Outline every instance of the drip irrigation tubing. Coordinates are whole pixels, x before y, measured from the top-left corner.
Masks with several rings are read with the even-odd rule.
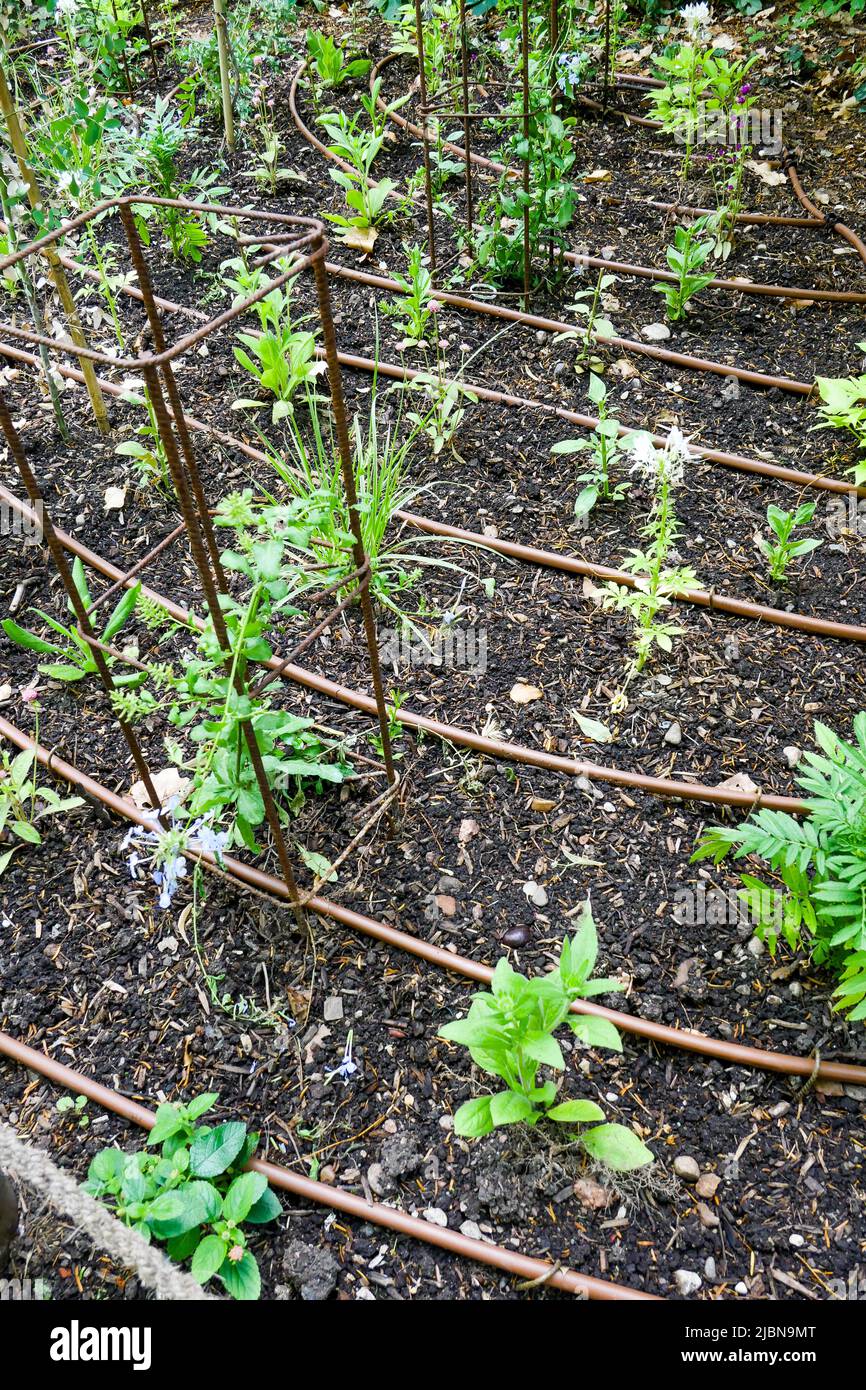
[[[790,484],[800,489],[809,487],[838,494],[866,497],[866,487],[824,475],[808,473],[744,456],[693,445],[692,454],[697,459]],[[480,399],[510,407],[535,410],[554,415],[585,430],[594,431],[600,420],[551,403],[501,392],[496,389],[443,376],[443,382],[464,387]],[[387,376],[399,380],[410,381],[427,374],[404,366],[338,352],[339,364],[353,369]],[[260,461],[267,457],[236,438],[185,414],[187,425],[197,432],[206,433]],[[0,354],[39,369],[39,359],[33,354],[0,341]],[[84,379],[80,370],[58,363],[56,369],[64,378],[81,383]],[[96,378],[101,390],[117,397],[123,395],[123,388],[103,378]],[[620,436],[626,436],[640,431],[640,426],[621,425]],[[646,431],[659,448],[666,442],[662,436]],[[189,314],[194,312],[164,300],[164,306]]]
[[[612,348],[657,360],[676,367],[718,375],[727,379],[732,377],[750,386],[777,390],[804,397],[812,396],[816,384],[721,363],[615,335],[595,334],[592,341],[594,346]],[[505,320],[549,333],[582,336],[582,330],[575,324],[434,289],[430,297],[458,309]],[[326,268],[340,277],[392,292],[406,294],[411,292],[390,279],[328,262]],[[273,259],[279,252],[279,247],[272,242],[261,243],[270,248],[269,258]]]
[[[436,720],[402,706],[393,713],[398,722],[458,746],[463,746],[483,755],[545,770],[630,788],[653,795],[698,801],[750,811],[763,807],[795,814],[807,814],[808,808],[802,800],[763,791],[741,791],[721,786],[713,787],[694,780],[677,781],[583,761],[509,742]],[[377,707],[373,698],[292,663],[286,666],[282,657],[275,655],[262,664],[304,687],[364,713],[376,713]],[[59,544],[93,570],[114,582],[128,579],[124,572],[59,528],[54,527]],[[141,590],[179,623],[200,625],[200,620],[185,609],[146,585]],[[36,522],[36,513],[0,483],[0,498],[32,522]]]
[[[866,292],[825,290],[773,285],[747,280],[715,278],[706,288],[771,297],[821,301],[837,304],[866,304]],[[570,263],[623,275],[673,283],[677,283],[677,276],[669,270],[656,269],[574,252],[566,252],[563,257]],[[289,93],[290,112],[296,127],[305,140],[328,159],[346,169],[351,168],[329,149],[307,126],[297,109],[297,86],[308,64],[303,63],[295,75]],[[673,354],[661,359],[697,369],[711,370],[714,364],[679,354]],[[648,350],[648,345],[627,340],[615,340],[629,343],[634,349],[650,356],[660,356],[662,350]],[[652,207],[669,211],[678,210],[678,204],[647,203]],[[791,389],[786,378],[774,378],[772,384],[782,389]],[[789,219],[797,225],[821,225],[809,219]],[[736,374],[736,369],[728,368],[724,374]],[[459,146],[452,146],[454,150],[465,156]],[[754,214],[754,220],[761,220],[764,215]],[[706,213],[709,209],[689,209]],[[435,290],[434,297],[441,297]],[[464,301],[466,308],[471,301]],[[572,331],[575,325],[567,325]]]
[[[846,225],[824,215],[804,193],[794,161],[789,151],[783,149],[782,158],[794,195],[809,215],[806,219],[756,213],[737,214],[736,221],[761,225],[798,226],[833,230],[855,250],[866,265],[866,243]],[[377,98],[377,107],[392,120],[416,138],[424,140],[425,131],[390,108],[381,96]],[[470,151],[470,162],[493,172],[517,175],[519,171],[512,166],[507,166]],[[633,116],[613,108],[607,109],[643,126],[660,129],[662,124],[645,117]],[[466,163],[466,152],[464,148],[449,141],[441,141],[440,146]],[[371,69],[370,80],[371,88],[382,69],[399,55],[389,54]],[[696,209],[677,204],[665,204],[649,203],[650,206],[662,207],[669,211],[710,212],[710,209]],[[601,104],[585,97],[584,104],[599,111],[603,109]],[[428,140],[432,133],[427,132]]]
[[[866,496],[866,486],[834,479],[703,447],[692,447],[693,456],[699,459],[792,484],[801,488],[810,487],[833,492]],[[446,384],[456,384],[483,400],[496,404],[548,413],[587,430],[596,430],[599,420],[547,402],[511,394],[470,382],[444,376],[440,379]],[[355,354],[338,353],[340,364],[350,368],[406,381],[428,377],[429,373],[401,365],[372,360]],[[623,436],[635,433],[637,427],[621,425],[619,433]],[[650,438],[661,448],[666,442],[662,436],[650,433]]]
[[[517,561],[598,579],[631,588],[638,587],[635,576],[627,572],[591,563],[569,554],[562,554],[498,538],[489,538],[478,533],[401,510],[395,516],[426,533],[493,550]],[[775,625],[839,639],[866,642],[866,626],[844,623],[771,608],[710,590],[686,589],[671,596],[678,600],[711,610],[771,623]]]
[[[607,1008],[586,999],[577,999],[570,1007],[574,1014],[604,1018],[625,1033],[731,1064],[793,1076],[816,1077],[852,1085],[866,1084],[866,1066],[774,1052],[667,1026]],[[306,905],[310,910],[372,939],[474,981],[487,985],[493,977],[493,967],[440,947],[315,894]],[[154,818],[37,742],[0,716],[0,735],[19,749],[33,750],[40,765],[119,816],[151,830]],[[288,888],[283,880],[225,854],[220,865],[213,854],[201,850],[190,853],[205,867],[227,881],[255,889],[277,899],[288,901]]]
[[[491,550],[518,561],[612,582],[630,588],[636,587],[635,577],[628,572],[582,560],[578,557],[490,537],[399,509],[394,515],[396,519],[428,533]],[[775,608],[721,593],[713,589],[687,589],[673,596],[676,600],[713,610],[819,636],[856,641],[866,641],[866,627]],[[185,421],[191,430],[206,433],[220,442],[245,454],[257,462],[268,464],[268,456],[236,437],[185,414]],[[39,361],[32,355],[12,348],[14,358],[37,366]],[[120,395],[123,388],[99,378],[100,388],[107,393]],[[77,380],[83,379],[78,371],[61,367],[60,370]],[[21,505],[13,495],[0,488],[11,505]]]
[[[245,1167],[265,1176],[271,1186],[298,1198],[439,1248],[466,1259],[499,1269],[514,1276],[595,1300],[622,1301],[661,1301],[655,1296],[621,1284],[588,1276],[463,1234],[446,1227],[440,1227],[393,1207],[368,1201],[348,1191],[303,1176],[266,1159],[252,1159]],[[54,1083],[149,1131],[156,1122],[154,1111],[7,1034],[0,1031],[0,1054]]]

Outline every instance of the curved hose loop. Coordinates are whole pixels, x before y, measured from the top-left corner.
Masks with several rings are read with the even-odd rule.
[[[579,999],[571,1007],[572,1013],[604,1018],[625,1033],[732,1064],[793,1076],[818,1077],[854,1085],[866,1084],[866,1067],[773,1052],[670,1027],[594,1004],[591,1000]],[[488,984],[494,974],[491,966],[453,953],[330,900],[315,896],[308,903],[309,910],[382,943],[477,982]],[[32,750],[43,766],[51,764],[53,773],[122,818],[152,829],[154,818],[37,742],[0,716],[0,735],[18,748]],[[286,882],[225,854],[220,865],[213,855],[203,850],[189,853],[205,868],[237,886],[250,887],[281,901],[289,901]]]
[[[707,287],[735,293],[782,298],[812,299],[821,302],[866,304],[866,292],[828,290],[763,284],[759,282],[715,278]],[[563,257],[572,264],[608,270],[616,274],[672,283],[677,279],[671,271],[619,262],[567,251]],[[297,88],[308,64],[303,61],[294,75],[289,94],[290,112],[297,130],[309,144],[326,158],[347,170],[351,167],[328,148],[305,123],[297,108]],[[789,224],[812,227],[822,225],[814,219],[793,218],[775,220]],[[678,204],[648,202],[647,206],[670,212],[678,209]],[[741,221],[764,222],[766,215],[755,214],[741,214]],[[685,208],[681,210],[697,213],[707,213],[709,209]],[[513,311],[519,322],[519,311]],[[736,374],[736,369],[730,368],[730,374]],[[785,379],[777,379],[778,385]]]
[[[795,225],[811,227],[824,227],[829,219],[804,195],[795,164],[789,157],[788,171],[793,193],[809,215],[808,219],[793,219],[763,214],[738,214],[736,220],[747,223],[757,221],[771,225]],[[424,139],[424,130],[389,108],[386,102],[379,96],[376,104],[388,117],[417,138]],[[866,264],[866,244],[850,229],[842,223],[833,223],[832,228],[856,250],[862,261]],[[517,169],[469,152],[470,162],[492,172],[517,174]],[[646,127],[660,129],[662,124],[647,117],[633,116],[616,108],[609,108],[609,112]],[[376,78],[384,67],[399,55],[389,54],[371,69],[370,80],[371,92]],[[462,147],[448,141],[442,141],[441,147],[465,162],[467,153]],[[600,112],[602,105],[589,98],[582,98],[582,103]],[[432,138],[432,132],[427,132],[427,138]],[[684,208],[683,211],[698,211]]]
[[[307,1178],[269,1160],[253,1158],[246,1167],[265,1176],[270,1185],[293,1196],[445,1250],[457,1256],[498,1269],[515,1276],[593,1300],[610,1301],[660,1301],[658,1297],[615,1282],[596,1278],[462,1234],[447,1227],[438,1227],[393,1207],[371,1202],[330,1184]],[[56,1084],[149,1131],[157,1118],[152,1110],[16,1039],[0,1031],[0,1054]]]

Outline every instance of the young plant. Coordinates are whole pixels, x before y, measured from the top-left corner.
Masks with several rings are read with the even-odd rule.
[[[318,375],[326,370],[326,363],[317,359],[315,335],[309,331],[293,327],[291,316],[291,280],[282,286],[277,286],[252,306],[259,320],[260,327],[257,333],[237,333],[242,347],[234,347],[235,360],[260,384],[261,388],[276,397],[271,420],[275,423],[294,412],[293,398],[300,389],[309,390]],[[236,269],[237,279],[227,279],[228,286],[238,292],[234,302],[260,289],[267,281],[261,268],[247,272],[240,262],[228,262],[227,265]],[[265,402],[243,398],[233,402],[233,409],[262,409]]]
[[[304,176],[289,168],[281,167],[282,145],[274,117],[275,98],[268,94],[269,90],[262,82],[253,87],[251,96],[253,104],[252,120],[255,133],[255,145],[259,161],[250,171],[250,177],[263,186],[274,196],[284,184],[304,180]]]
[[[398,328],[403,334],[402,348],[421,346],[425,341],[436,301],[432,299],[433,282],[429,271],[423,262],[424,258],[420,246],[415,245],[409,250],[407,277],[395,276],[396,282],[400,288],[401,293],[395,295],[391,302],[381,305],[384,313],[399,320]]]
[[[115,453],[132,459],[141,484],[145,487],[154,486],[171,495],[173,488],[168,463],[152,403],[145,389],[142,393],[129,387],[119,398],[129,404],[144,407],[148,419],[135,428],[137,439],[127,440],[116,446]]]
[[[777,540],[759,538],[759,545],[768,562],[770,577],[776,582],[785,582],[789,563],[796,557],[810,553],[822,545],[823,541],[816,538],[791,539],[795,529],[809,523],[814,517],[816,503],[803,503],[794,511],[787,512],[771,503],[767,509],[767,522]]]
[[[18,645],[50,660],[39,663],[37,671],[55,680],[68,683],[76,683],[97,671],[92,646],[72,627],[67,627],[41,610],[33,609],[35,613],[61,638],[61,642],[54,642],[41,638],[21,627],[11,619],[3,620],[2,627],[7,636]],[[113,610],[99,636],[102,643],[111,643],[133,614],[141,587],[138,583],[125,592]],[[90,595],[81,559],[76,557],[73,566],[73,579],[84,606],[89,608],[93,601]],[[139,673],[118,677],[116,683],[123,685],[140,683],[143,678]],[[113,663],[113,658],[107,654],[105,658],[110,667]],[[71,602],[67,600],[69,611],[73,613]]]
[[[331,179],[344,190],[347,204],[351,215],[325,214],[327,219],[344,229],[344,240],[363,249],[371,249],[377,233],[376,228],[385,218],[385,203],[397,185],[393,180],[386,178],[374,183],[370,182],[370,170],[385,141],[385,130],[368,130],[363,127],[360,113],[350,119],[343,111],[327,113],[318,120],[331,140],[329,151],[349,165],[350,169],[330,169]]]
[[[258,1147],[259,1134],[248,1134],[245,1123],[233,1121],[213,1127],[197,1123],[218,1101],[217,1093],[205,1093],[185,1105],[161,1103],[147,1141],[148,1151],[126,1153],[116,1148],[105,1148],[91,1161],[85,1191],[107,1201],[119,1219],[149,1241],[165,1242],[167,1254],[175,1261],[191,1260],[191,1273],[203,1286],[216,1277],[233,1299],[254,1300],[260,1296],[261,1280],[256,1258],[248,1248],[245,1226],[267,1224],[281,1215],[282,1206],[263,1175],[246,1168]]]
[[[409,481],[409,465],[419,437],[419,425],[407,429],[403,410],[404,392],[400,393],[401,406],[395,419],[388,419],[379,402],[378,384],[375,378],[366,427],[357,413],[352,421],[352,454],[363,544],[371,565],[371,591],[377,600],[403,620],[409,621],[397,598],[419,578],[422,565],[458,570],[455,564],[414,550],[414,542],[391,535],[396,512],[410,508],[415,499],[430,488]],[[328,562],[328,569],[319,572],[316,583],[325,585],[352,571],[350,520],[342,482],[339,452],[329,428],[323,427],[315,400],[309,399],[311,436],[301,430],[294,418],[290,422],[295,457],[291,462],[270,448],[269,459],[291,497],[299,503],[299,513],[310,521],[313,538],[307,547],[295,541],[298,551],[319,564]]]
[[[866,372],[859,376],[839,379],[816,377],[816,382],[822,402],[818,412],[823,416],[822,422],[812,428],[819,429],[834,428],[846,430],[854,436],[862,453],[866,456]],[[859,485],[866,483],[866,457],[852,469],[854,484]],[[866,354],[866,342],[860,342],[857,347]]]
[[[700,229],[696,223],[686,228],[678,226],[674,231],[674,244],[667,247],[666,256],[669,267],[677,277],[676,283],[662,282],[653,285],[653,290],[664,295],[668,320],[674,322],[684,318],[689,301],[715,279],[713,273],[699,273],[714,247],[714,240],[699,240]]]
[[[823,723],[815,722],[815,737],[820,753],[804,753],[805,770],[795,779],[804,792],[808,818],[801,819],[784,812],[761,808],[736,827],[711,827],[700,840],[692,861],[710,858],[717,864],[731,851],[738,860],[753,855],[765,861],[781,883],[780,887],[743,874],[747,903],[759,892],[763,905],[757,931],[767,939],[774,953],[780,929],[792,948],[803,946],[816,964],[829,966],[841,981],[834,992],[835,1008],[846,1012],[852,1022],[866,1019],[866,713],[860,712],[853,721],[855,743],[845,742]]]
[[[334,89],[346,82],[366,75],[371,65],[369,60],[359,58],[347,61],[344,50],[338,47],[331,36],[308,30],[306,36],[308,59],[315,75],[316,84],[319,89]]]
[[[561,441],[553,446],[551,452],[560,456],[587,451],[591,456],[591,469],[577,476],[577,482],[583,485],[575,501],[574,514],[577,519],[588,516],[599,500],[618,502],[623,500],[631,485],[627,480],[611,482],[611,469],[623,453],[618,419],[609,416],[607,405],[607,389],[602,379],[594,373],[590,373],[588,393],[590,401],[597,407],[599,422],[591,437]]]
[[[39,845],[43,842],[37,823],[51,816],[62,814],[83,804],[81,797],[62,798],[50,787],[40,786],[37,782],[38,764],[33,750],[24,750],[13,757],[3,748],[0,752],[0,837],[6,841],[11,836],[18,842],[0,851],[0,875],[5,871],[17,849],[23,844]]]
[[[576,292],[573,302],[568,306],[571,313],[586,320],[585,328],[579,331],[571,331],[557,336],[562,340],[577,337],[583,342],[576,360],[576,366],[581,369],[590,356],[594,342],[614,336],[616,331],[610,320],[605,316],[603,298],[606,292],[615,282],[614,276],[600,271],[593,288]]]
[[[639,434],[632,439],[633,471],[639,471],[653,489],[651,512],[642,532],[648,541],[645,550],[631,552],[622,567],[635,575],[635,589],[608,583],[604,607],[629,613],[635,624],[635,656],[627,679],[641,673],[655,646],[669,654],[675,636],[681,635],[682,628],[659,620],[660,613],[670,605],[671,598],[692,586],[697,578],[689,567],[668,567],[668,556],[680,532],[675,512],[674,489],[683,482],[685,466],[690,457],[687,442],[680,431],[673,428],[663,449],[657,449],[647,434]]]
[[[629,1128],[604,1122],[604,1111],[592,1100],[559,1100],[557,1083],[551,1079],[538,1081],[539,1066],[563,1072],[566,1060],[553,1033],[564,1022],[585,1045],[622,1051],[619,1032],[605,1019],[571,1013],[574,1000],[624,988],[618,981],[591,978],[598,950],[595,926],[588,901],[575,937],[563,941],[557,967],[546,975],[530,979],[515,971],[504,956],[498,963],[491,979],[491,992],[474,993],[467,1017],[440,1028],[439,1037],[466,1046],[474,1063],[484,1072],[504,1082],[507,1089],[463,1103],[454,1116],[454,1133],[469,1138],[477,1138],[501,1126],[523,1122],[532,1127],[544,1118],[562,1124],[594,1125],[579,1135],[580,1144],[593,1157],[612,1169],[627,1170],[650,1164],[654,1157]]]

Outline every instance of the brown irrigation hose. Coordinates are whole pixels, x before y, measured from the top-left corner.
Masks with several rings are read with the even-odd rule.
[[[857,1065],[793,1056],[712,1038],[702,1034],[666,1026],[580,999],[573,1002],[572,1012],[606,1019],[624,1032],[668,1046],[714,1058],[730,1064],[756,1068],[794,1076],[818,1076],[858,1086],[866,1083],[866,1068]],[[307,903],[308,909],[375,940],[480,983],[489,983],[493,973],[492,967],[444,949],[329,900],[314,895]],[[54,774],[123,817],[149,829],[153,820],[131,802],[119,796],[35,741],[31,737],[0,716],[0,735],[21,749],[34,749],[39,762]],[[258,890],[276,898],[288,901],[288,890],[284,881],[224,854],[219,865],[213,855],[201,851],[197,856],[203,866],[229,880]]]
[[[854,291],[816,290],[806,288],[769,285],[758,282],[720,279],[716,278],[706,288],[772,297],[806,299],[836,303],[866,304],[866,293]],[[611,271],[612,273],[673,283],[677,278],[671,271],[639,266],[573,252],[566,252],[564,258],[573,264]],[[306,141],[327,158],[345,169],[350,167],[331,151],[306,125],[297,108],[297,85],[307,65],[303,63],[294,77],[289,94],[290,110],[295,126]],[[808,219],[789,219],[797,225],[820,225]],[[679,359],[679,365],[697,365],[702,359]],[[775,379],[773,384],[788,390],[787,379]],[[672,210],[676,205],[653,203],[648,206]],[[659,355],[655,352],[647,352],[645,344],[636,344],[637,349],[650,356]],[[736,369],[728,368],[725,374],[737,374]],[[678,361],[676,353],[671,360]],[[755,214],[759,221],[763,215]]]
[[[635,589],[638,582],[633,574],[581,560],[575,556],[553,552],[497,538],[489,538],[480,534],[404,511],[398,511],[395,516],[426,533],[490,549],[518,561],[599,579]],[[775,625],[841,639],[866,642],[866,627],[789,612],[703,589],[687,589],[674,595],[676,599],[708,609],[772,623]]]
[[[305,1177],[264,1159],[252,1159],[246,1167],[266,1176],[270,1185],[303,1200],[323,1206],[445,1250],[457,1256],[499,1269],[516,1276],[596,1300],[623,1301],[658,1300],[656,1296],[619,1284],[589,1276],[470,1237],[446,1227],[440,1227],[393,1207],[371,1202],[338,1187]],[[0,1053],[62,1087],[149,1131],[157,1119],[151,1110],[0,1031]]]
[[[456,539],[498,552],[516,560],[597,578],[633,588],[637,585],[634,576],[627,572],[581,560],[575,557],[485,536],[398,509],[394,517],[429,533]],[[721,594],[714,590],[688,589],[674,597],[699,606],[817,635],[856,641],[866,641],[866,627],[783,610]],[[206,433],[228,447],[234,448],[260,463],[269,463],[267,455],[233,436],[186,415],[186,423],[192,430]],[[38,365],[36,357],[16,349],[9,349],[15,359]],[[121,388],[112,383],[99,379],[100,388],[108,394],[121,394]],[[82,380],[81,373],[60,367],[75,379]],[[6,495],[11,505],[20,505],[10,492]],[[180,308],[166,302],[168,308]]]
[[[653,795],[699,801],[751,811],[760,806],[803,815],[807,808],[802,800],[771,793],[737,791],[689,780],[681,782],[582,761],[508,742],[435,720],[402,707],[393,713],[398,722],[456,745],[468,747],[483,755],[564,774],[631,788]],[[377,707],[373,698],[294,664],[284,666],[282,658],[275,656],[263,663],[267,669],[280,671],[286,678],[327,697],[366,713],[375,713]],[[86,565],[115,582],[125,577],[122,571],[63,531],[55,527],[59,542]],[[199,625],[199,620],[182,607],[147,586],[141,590],[180,623]],[[24,516],[35,521],[35,513],[0,483],[0,498]]]
[[[804,194],[795,165],[789,153],[785,150],[786,170],[790,177],[792,189],[798,200],[810,215],[808,218],[795,218],[756,213],[738,214],[736,220],[740,222],[767,225],[812,227],[828,227],[835,231],[857,251],[862,261],[866,264],[866,244],[845,225],[827,218]],[[389,108],[386,102],[380,97],[377,106],[392,120],[417,138],[424,139],[424,130]],[[517,173],[507,166],[470,152],[469,158],[472,163],[496,173]],[[608,110],[646,128],[661,129],[661,123],[645,117],[634,116],[613,107]],[[452,142],[443,141],[441,147],[465,161],[466,151]],[[399,55],[391,54],[375,65],[371,72],[371,86],[383,67]],[[601,104],[584,97],[583,104],[600,112],[603,108]],[[675,210],[681,205],[650,203],[651,206]],[[707,209],[682,208],[683,211],[712,211]]]
[[[593,339],[594,344],[603,347],[611,347],[687,369],[702,371],[728,378],[733,377],[751,386],[778,390],[807,397],[814,392],[814,384],[719,363],[713,360],[696,357],[635,340],[598,334]],[[580,335],[582,331],[573,323],[552,319],[509,307],[476,300],[444,291],[432,290],[432,297],[458,309],[498,318],[551,333]],[[384,288],[396,293],[407,293],[395,281],[328,263],[330,268],[342,277]]]
[[[866,496],[866,486],[851,483],[755,460],[747,457],[701,447],[693,447],[692,453],[696,458],[803,487],[810,487],[833,492]],[[479,398],[497,404],[548,413],[588,430],[593,430],[598,426],[599,420],[547,402],[514,395],[466,381],[459,380],[458,384]],[[353,354],[339,353],[339,360],[343,366],[404,381],[412,381],[419,377],[425,378],[428,373],[396,364],[380,362]],[[620,436],[636,433],[636,427],[620,426]],[[658,447],[665,443],[662,436],[650,433],[650,437]],[[442,382],[452,384],[456,379],[444,376]]]
[[[845,495],[866,496],[866,485],[859,485],[817,474],[812,474],[726,452],[694,446],[691,452],[698,459],[791,484],[799,488],[808,487]],[[595,430],[600,422],[596,417],[588,416],[542,401],[511,395],[473,383],[459,382],[481,399],[497,404],[549,413],[587,430]],[[399,380],[409,381],[424,373],[400,365],[380,362],[350,354],[337,353],[341,365],[358,370],[373,372]],[[193,430],[205,433],[259,460],[265,459],[265,455],[227,434],[186,414],[187,425]],[[0,341],[0,354],[38,368],[41,364],[35,355]],[[56,369],[63,377],[80,383],[84,379],[77,369],[58,364]],[[123,388],[102,378],[96,378],[101,390],[118,397],[123,394]],[[327,268],[343,272],[353,279],[363,274],[326,263]],[[497,306],[478,306],[500,315],[514,313]],[[622,425],[619,432],[623,436],[635,433],[640,427]],[[665,442],[662,436],[649,434],[659,447]],[[166,306],[186,312],[182,307],[165,302]],[[437,292],[435,298],[446,300],[444,293]],[[452,382],[452,378],[444,377],[443,382]],[[464,301],[473,306],[475,301]],[[396,283],[382,280],[386,284]]]

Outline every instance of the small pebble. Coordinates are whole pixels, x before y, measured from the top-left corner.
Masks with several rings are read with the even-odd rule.
[[[701,1276],[692,1271],[681,1269],[674,1272],[674,1279],[678,1292],[685,1297],[694,1293],[701,1287],[702,1281]]]
[[[674,1158],[673,1168],[677,1177],[686,1182],[696,1182],[700,1178],[701,1172],[698,1162],[691,1156],[683,1155]]]

